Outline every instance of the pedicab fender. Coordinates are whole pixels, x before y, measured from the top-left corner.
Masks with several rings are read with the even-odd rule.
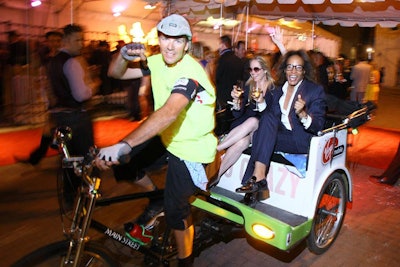
[[[253,238],[273,246],[283,251],[287,251],[305,238],[309,233],[312,223],[312,219],[308,219],[302,216],[295,215],[285,211],[263,203],[259,203],[255,209],[240,202],[242,196],[219,187],[215,187],[206,199],[199,197],[194,198],[191,204],[196,207],[223,218],[242,226],[247,234]],[[259,235],[253,227],[260,226],[266,227],[271,231],[272,235],[268,237]]]
[[[328,132],[321,136],[313,137],[310,144],[310,150],[308,162],[307,177],[314,177],[314,182],[313,197],[311,201],[311,206],[316,207],[318,202],[319,194],[329,177],[336,173],[342,176],[346,186],[347,200],[348,202],[352,202],[352,192],[353,188],[352,183],[352,178],[346,166],[347,152],[347,129],[341,129],[343,130]],[[308,217],[313,217],[313,214],[308,214]]]

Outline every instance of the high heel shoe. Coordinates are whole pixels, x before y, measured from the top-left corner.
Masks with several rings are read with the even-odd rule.
[[[240,187],[235,190],[238,193],[253,193],[267,190],[268,192],[268,184],[266,180],[264,179],[258,182],[257,183],[256,178],[254,175],[252,178],[247,181],[244,185]]]
[[[207,190],[209,190],[216,186],[219,182],[221,177],[219,176],[219,172],[217,172],[214,176],[210,178],[208,183],[207,184]]]

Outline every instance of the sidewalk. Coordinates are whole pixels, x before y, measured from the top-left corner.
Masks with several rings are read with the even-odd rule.
[[[395,131],[400,131],[400,88],[392,87],[385,87],[380,91],[377,110],[375,112],[372,120],[366,124],[368,127],[372,127],[390,130]]]

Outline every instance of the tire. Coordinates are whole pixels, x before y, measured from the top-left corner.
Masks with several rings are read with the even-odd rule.
[[[320,255],[327,251],[334,242],[338,235],[342,226],[346,211],[347,193],[347,184],[339,173],[333,173],[327,180],[322,188],[319,196],[315,213],[310,233],[307,240],[308,249],[315,254]]]
[[[69,246],[69,240],[63,240],[48,245],[38,249],[25,256],[13,264],[12,267],[24,267],[29,266],[46,267],[63,266],[61,262],[66,253]],[[81,262],[79,266],[104,267],[113,267],[120,266],[118,262],[113,259],[111,255],[98,244],[94,243],[86,243]],[[72,264],[68,264],[70,265],[65,266],[72,266]]]

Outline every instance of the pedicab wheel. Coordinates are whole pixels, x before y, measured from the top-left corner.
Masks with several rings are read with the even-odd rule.
[[[69,246],[69,240],[63,240],[48,245],[38,249],[25,256],[10,266],[13,267],[21,267],[32,266],[39,267],[70,266],[74,266],[74,262],[70,261],[65,262],[65,256],[68,250]],[[79,266],[102,267],[116,267],[121,265],[116,261],[113,258],[100,244],[89,242],[85,246],[80,262]]]
[[[321,190],[318,200],[315,213],[314,218],[309,236],[307,238],[308,249],[315,254],[319,255],[328,250],[338,236],[346,213],[347,191],[347,184],[344,180],[343,176],[338,173],[333,173],[327,180]]]

